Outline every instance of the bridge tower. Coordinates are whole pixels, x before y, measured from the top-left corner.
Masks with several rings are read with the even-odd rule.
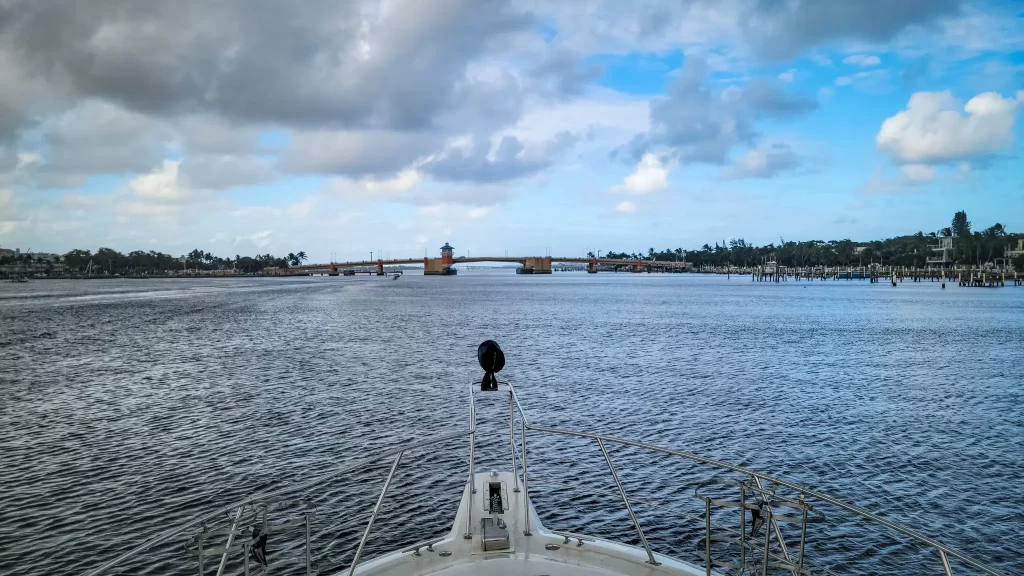
[[[454,268],[454,248],[446,242],[441,248],[441,258],[424,258],[424,275],[456,275],[458,270]]]

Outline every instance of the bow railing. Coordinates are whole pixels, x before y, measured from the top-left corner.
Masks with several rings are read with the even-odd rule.
[[[736,569],[740,572],[767,574],[769,568],[797,575],[813,573],[804,557],[808,523],[822,520],[822,515],[810,502],[827,504],[872,522],[935,552],[935,567],[952,576],[951,557],[985,574],[1001,576],[1003,572],[902,524],[832,496],[788,480],[693,453],[608,435],[530,423],[513,386],[504,382],[509,400],[509,442],[515,491],[523,491],[524,536],[531,536],[530,474],[528,468],[528,432],[577,438],[595,442],[616,488],[608,494],[621,501],[649,564],[656,565],[660,563],[645,533],[634,505],[671,509],[660,504],[631,497],[622,483],[607,446],[612,445],[627,446],[698,463],[734,475],[738,479],[715,479],[695,484],[693,494],[703,502],[704,513],[698,516],[704,522],[703,556],[708,576],[716,566]],[[275,523],[267,521],[272,500],[303,493],[321,487],[332,480],[360,470],[376,467],[390,459],[390,469],[357,543],[352,561],[347,567],[350,575],[354,574],[402,459],[411,451],[463,437],[469,439],[469,473],[465,488],[473,499],[477,418],[473,384],[470,390],[469,429],[406,444],[357,461],[312,479],[257,494],[187,521],[150,538],[88,572],[84,576],[101,576],[121,568],[128,560],[193,530],[191,553],[198,556],[199,574],[208,575],[216,564],[216,576],[226,575],[229,558],[242,559],[242,569],[247,575],[251,560],[259,561],[260,536],[277,532],[306,529],[304,545],[297,544],[292,548],[299,553],[301,570],[303,551],[306,575],[314,573],[310,541],[310,517],[316,511],[300,498],[298,509],[288,510],[291,519]],[[739,527],[719,534],[712,531],[712,506],[739,510]],[[799,542],[791,549],[787,542],[785,525],[799,525]],[[723,545],[735,545],[740,560],[721,558]],[[464,538],[473,538],[472,506],[468,506]],[[436,538],[401,551],[419,553],[419,549],[437,543]],[[554,533],[583,542],[586,537],[562,531]],[[226,544],[206,545],[212,537],[226,537]],[[516,413],[519,418],[520,451],[516,451]],[[721,488],[738,491],[738,498],[722,495]],[[765,532],[753,538],[758,521]],[[205,564],[204,557],[211,557],[217,561]],[[253,528],[251,539],[243,527]],[[748,517],[751,530],[747,536]]]
[[[994,576],[1002,576],[1001,571],[965,553],[950,547],[907,526],[835,497],[788,480],[697,454],[613,436],[529,423],[513,384],[502,382],[507,388],[511,413],[510,434],[514,439],[515,413],[520,417],[522,455],[520,461],[526,498],[522,501],[529,503],[529,475],[527,465],[527,431],[593,440],[600,450],[641,545],[648,557],[648,563],[659,564],[637,517],[632,503],[639,502],[629,497],[619,478],[607,449],[607,444],[628,446],[704,464],[719,470],[739,475],[743,480],[736,482],[705,482],[694,487],[696,497],[704,500],[707,508],[703,517],[706,529],[704,557],[707,574],[717,565],[767,573],[767,568],[780,568],[793,574],[808,573],[803,555],[806,538],[806,524],[821,519],[804,515],[800,532],[799,551],[790,551],[780,523],[793,520],[793,516],[773,513],[773,507],[778,503],[791,507],[812,509],[806,502],[813,499],[853,514],[908,538],[920,546],[935,550],[935,567],[947,576],[953,575],[949,559],[954,558],[980,572]],[[741,511],[741,526],[735,538],[717,538],[711,535],[711,509],[712,504],[736,507]],[[739,539],[741,559],[739,563],[712,559],[711,542]],[[740,491],[740,501],[715,499],[698,491],[710,483],[734,484]],[[766,523],[763,545],[743,536],[748,512],[753,525],[755,511]],[[778,496],[779,488],[789,489],[795,496],[790,499]],[[760,552],[760,558],[747,563],[747,551]],[[515,448],[513,443],[513,469],[517,475]],[[529,504],[523,510],[529,527]],[[749,503],[744,500],[747,496],[753,497]]]
[[[229,557],[236,566],[241,559],[241,573],[248,574],[251,562],[268,566],[264,547],[263,558],[259,556],[260,534],[265,547],[266,534],[278,533],[291,529],[304,530],[304,543],[292,547],[303,549],[304,559],[300,557],[299,571],[304,560],[306,575],[315,573],[311,556],[310,518],[315,511],[306,501],[284,500],[285,506],[300,502],[299,511],[281,510],[281,499],[303,493],[324,485],[332,480],[379,466],[381,462],[391,458],[392,466],[359,542],[352,566],[353,570],[360,559],[385,495],[391,485],[402,457],[409,452],[461,438],[473,438],[476,430],[472,426],[466,431],[460,431],[413,442],[363,458],[333,471],[308,480],[255,494],[206,514],[197,516],[149,538],[134,547],[97,567],[86,572],[84,576],[98,576],[115,573],[131,560],[176,538],[188,536],[190,554],[198,557],[198,570],[201,575],[214,574],[212,566],[217,566],[216,576],[225,575]],[[276,509],[284,521],[268,522],[268,512]],[[255,528],[252,539],[240,527],[249,525]],[[203,562],[208,556],[216,560],[211,563]],[[221,537],[220,543],[210,541]]]

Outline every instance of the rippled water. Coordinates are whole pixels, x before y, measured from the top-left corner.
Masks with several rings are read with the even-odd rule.
[[[508,355],[505,376],[517,385],[531,422],[603,432],[699,453],[791,478],[876,511],[1017,574],[1024,470],[1024,288],[982,290],[906,282],[895,288],[855,281],[752,283],[749,278],[626,274],[520,276],[504,271],[463,271],[458,277],[348,278],[38,282],[0,285],[0,574],[76,574],[95,566],[153,533],[259,490],[312,477],[409,440],[467,428],[466,384],[478,375],[474,347],[487,337],[499,340]],[[601,454],[593,443],[530,434],[530,490],[547,527],[637,541],[614,491]],[[369,555],[447,531],[466,475],[466,442],[456,441],[407,454],[370,541]],[[656,550],[698,562],[697,540],[704,531],[692,485],[713,472],[691,463],[613,446],[611,454],[631,496],[666,506],[638,508],[641,523]],[[830,523],[812,528],[808,557],[837,573],[937,573],[937,556],[823,507]],[[312,525],[315,558],[323,573],[347,565],[390,462],[335,480],[304,496],[319,507]],[[498,395],[480,397],[478,458],[481,469],[508,467],[507,399]],[[187,556],[181,539],[155,552],[131,573],[195,573],[195,556]]]

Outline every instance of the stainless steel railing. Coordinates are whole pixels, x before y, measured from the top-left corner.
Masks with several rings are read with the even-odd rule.
[[[986,574],[1002,576],[1002,572],[960,551],[947,546],[902,524],[885,518],[863,508],[793,482],[697,454],[606,435],[540,425],[530,423],[523,410],[514,386],[507,382],[502,382],[508,387],[510,403],[514,405],[520,416],[522,433],[522,468],[526,524],[529,528],[529,496],[527,458],[527,431],[591,439],[597,443],[604,457],[642,545],[648,556],[648,563],[657,563],[635,514],[631,502],[618,478],[604,443],[611,443],[638,448],[682,458],[740,474],[745,475],[756,489],[764,491],[763,483],[768,482],[775,486],[783,486],[798,493],[801,499],[811,497],[881,525],[922,545],[934,549],[939,557],[945,576],[953,576],[948,557],[952,557]],[[766,528],[766,536],[769,529],[775,532],[782,556],[789,562],[790,556],[778,525],[772,518],[769,510],[770,528]],[[710,574],[710,556],[707,557],[708,569]],[[802,551],[798,562],[803,563]]]
[[[394,457],[393,464],[362,537],[359,542],[352,568],[357,564],[374,522],[378,514],[384,497],[393,480],[396,469],[403,455],[408,452],[454,439],[469,436],[471,444],[475,435],[475,426],[471,426],[467,431],[461,431],[414,442],[362,459],[333,472],[318,476],[310,480],[249,496],[242,500],[220,508],[213,512],[196,517],[147,539],[131,549],[87,572],[83,576],[99,576],[162,543],[191,529],[206,525],[241,509],[254,506],[257,502],[289,494],[299,493],[344,475],[373,466],[385,458]],[[306,524],[306,571],[310,573],[308,514]],[[222,572],[224,562],[222,558],[218,572]],[[230,544],[224,548],[226,555]],[[232,529],[228,534],[233,535]]]
[[[696,454],[602,434],[531,424],[522,407],[514,387],[505,381],[509,398],[510,451],[515,490],[519,490],[517,462],[521,464],[524,524],[523,535],[531,537],[527,431],[595,440],[602,454],[617,488],[617,495],[622,501],[650,564],[659,565],[634,511],[633,504],[658,505],[630,498],[619,478],[605,443],[635,447],[704,464],[746,476],[752,488],[765,493],[764,482],[785,487],[798,493],[801,501],[806,497],[812,497],[886,527],[936,551],[945,574],[952,576],[949,556],[992,576],[1002,576],[1002,572],[899,523],[886,519],[865,509],[790,481]],[[392,481],[404,455],[409,451],[467,436],[469,440],[469,471],[467,482],[469,501],[464,538],[472,538],[472,514],[474,495],[476,411],[473,383],[470,388],[469,429],[411,443],[360,460],[338,470],[303,482],[254,495],[205,515],[199,516],[144,541],[135,547],[85,574],[85,576],[98,576],[134,557],[192,528],[205,525],[225,515],[253,505],[258,501],[304,491],[338,477],[376,464],[386,458],[393,458],[392,465],[358,544],[349,572],[350,576],[354,573]],[[782,556],[789,565],[803,566],[803,537],[799,558],[792,562],[779,528],[769,509],[766,538],[770,529],[775,532]],[[519,412],[521,436],[521,456],[515,449],[515,414]],[[310,574],[309,519],[306,514],[306,571]],[[230,542],[225,548],[217,572],[223,571]],[[766,543],[764,567],[768,566],[769,549]],[[410,550],[432,545],[431,542],[418,545]],[[707,558],[709,574],[711,561],[709,551]],[[710,515],[705,515],[705,520],[710,523]],[[234,534],[234,527],[226,533]]]

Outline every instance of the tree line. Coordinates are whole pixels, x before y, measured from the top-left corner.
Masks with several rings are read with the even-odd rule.
[[[788,241],[781,238],[778,244],[772,243],[762,246],[756,246],[738,238],[712,245],[706,244],[696,250],[685,250],[681,248],[658,250],[652,247],[645,252],[622,252],[610,251],[599,253],[602,258],[631,260],[686,261],[695,266],[753,266],[772,259],[785,266],[856,266],[874,264],[927,268],[929,257],[940,256],[932,247],[940,243],[939,237],[952,237],[953,249],[950,255],[954,264],[969,266],[980,266],[1006,257],[1006,247],[1024,235],[1009,233],[1002,224],[997,223],[981,231],[973,231],[965,211],[957,211],[948,227],[929,233],[923,232],[876,241],[856,242],[849,239],[824,241],[820,240]],[[1024,270],[1024,256],[1016,256],[1012,262],[1016,270]],[[596,257],[595,252],[589,252],[588,257]]]
[[[875,263],[885,265],[916,267],[927,267],[929,258],[940,254],[931,248],[938,244],[940,237],[952,237],[952,261],[957,265],[978,266],[1006,257],[1005,248],[1024,234],[1010,234],[1000,222],[979,231],[974,231],[965,211],[957,211],[949,226],[934,232],[915,234],[867,242],[856,242],[849,239],[837,240],[780,241],[762,246],[755,246],[740,238],[704,245],[697,250],[672,249],[625,252],[608,251],[600,254],[602,258],[631,260],[686,261],[695,266],[752,266],[773,259],[785,266],[857,266]],[[124,254],[109,248],[101,248],[94,253],[89,250],[77,249],[60,256],[49,264],[63,264],[66,271],[84,272],[91,261],[94,268],[112,274],[155,274],[186,269],[211,271],[235,269],[243,273],[257,273],[266,268],[296,266],[307,260],[306,252],[301,251],[280,257],[269,254],[250,256],[219,257],[197,248],[182,257],[155,251],[134,251]],[[29,263],[34,257],[24,253],[18,258],[0,257],[0,264]],[[1016,256],[1013,261],[1015,270],[1024,270],[1024,256]]]
[[[84,272],[92,262],[93,269],[111,274],[160,274],[185,270],[198,270],[209,271],[233,269],[243,273],[257,273],[265,268],[298,266],[308,259],[306,253],[301,251],[280,257],[269,254],[250,256],[235,255],[233,259],[220,257],[196,248],[184,256],[175,256],[157,251],[134,251],[124,254],[113,249],[102,247],[95,252],[85,249],[75,249],[49,260],[23,253],[19,258],[9,257],[0,257],[0,264],[39,264],[53,268],[62,263],[65,273]]]

